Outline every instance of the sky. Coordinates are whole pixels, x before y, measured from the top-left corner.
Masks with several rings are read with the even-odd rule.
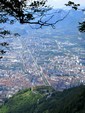
[[[54,7],[55,8],[64,8],[66,6],[64,4],[68,3],[68,1],[73,1],[73,2],[81,4],[81,7],[85,7],[85,0],[48,0],[48,4]]]

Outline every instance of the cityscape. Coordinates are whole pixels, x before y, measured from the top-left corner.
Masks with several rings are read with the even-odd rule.
[[[61,26],[57,26],[57,29],[47,28],[32,31],[29,27],[27,31],[27,26],[22,26],[21,30],[19,25],[17,28],[15,24],[15,31],[19,30],[22,35],[15,38],[7,38],[6,40],[9,44],[9,45],[6,49],[7,51],[5,55],[4,53],[3,59],[0,60],[0,103],[3,103],[6,98],[10,98],[11,97],[17,92],[22,89],[28,88],[36,86],[47,85],[52,86],[55,90],[59,90],[61,91],[64,89],[71,87],[76,86],[80,84],[85,84],[85,44],[84,46],[85,40],[84,35],[79,33],[77,29],[77,28],[74,27],[75,31],[70,32],[70,30],[62,28],[61,30]],[[68,31],[67,34],[65,30],[69,30]],[[68,26],[69,22],[68,23],[66,27]]]

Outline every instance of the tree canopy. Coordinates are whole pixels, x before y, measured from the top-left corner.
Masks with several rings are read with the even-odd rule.
[[[31,24],[39,24],[41,28],[41,26],[46,26],[53,25],[47,21],[49,21],[50,20],[43,21],[43,17],[45,17],[47,12],[52,9],[50,7],[46,5],[46,1],[48,0],[43,0],[30,2],[29,0],[29,2],[26,0],[1,0],[0,3],[1,8],[0,6],[0,12],[4,12],[6,17],[7,14],[12,16],[16,19],[22,24],[26,23]],[[6,18],[2,21],[5,22],[7,22],[5,21],[9,19]],[[10,22],[13,23],[13,20]],[[51,18],[50,16],[49,20]]]

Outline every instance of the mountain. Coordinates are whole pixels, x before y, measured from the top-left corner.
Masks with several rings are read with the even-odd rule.
[[[19,92],[11,98],[10,99],[6,101],[4,105],[0,107],[0,113],[85,113],[85,86],[83,85],[80,86],[64,90],[63,92],[60,91],[56,91],[50,87],[45,86],[37,87],[36,87],[32,89],[27,89]]]

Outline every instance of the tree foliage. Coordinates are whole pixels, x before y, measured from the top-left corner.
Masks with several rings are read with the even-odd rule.
[[[5,13],[10,15],[14,17],[22,24],[26,23],[31,24],[39,24],[41,26],[48,26],[52,24],[48,23],[48,21],[43,21],[43,17],[45,17],[47,12],[48,11],[52,9],[48,6],[44,4],[46,4],[46,0],[35,1],[31,2],[27,2],[27,0],[1,0],[0,3],[0,10],[5,12]],[[13,20],[12,21],[13,23]]]

